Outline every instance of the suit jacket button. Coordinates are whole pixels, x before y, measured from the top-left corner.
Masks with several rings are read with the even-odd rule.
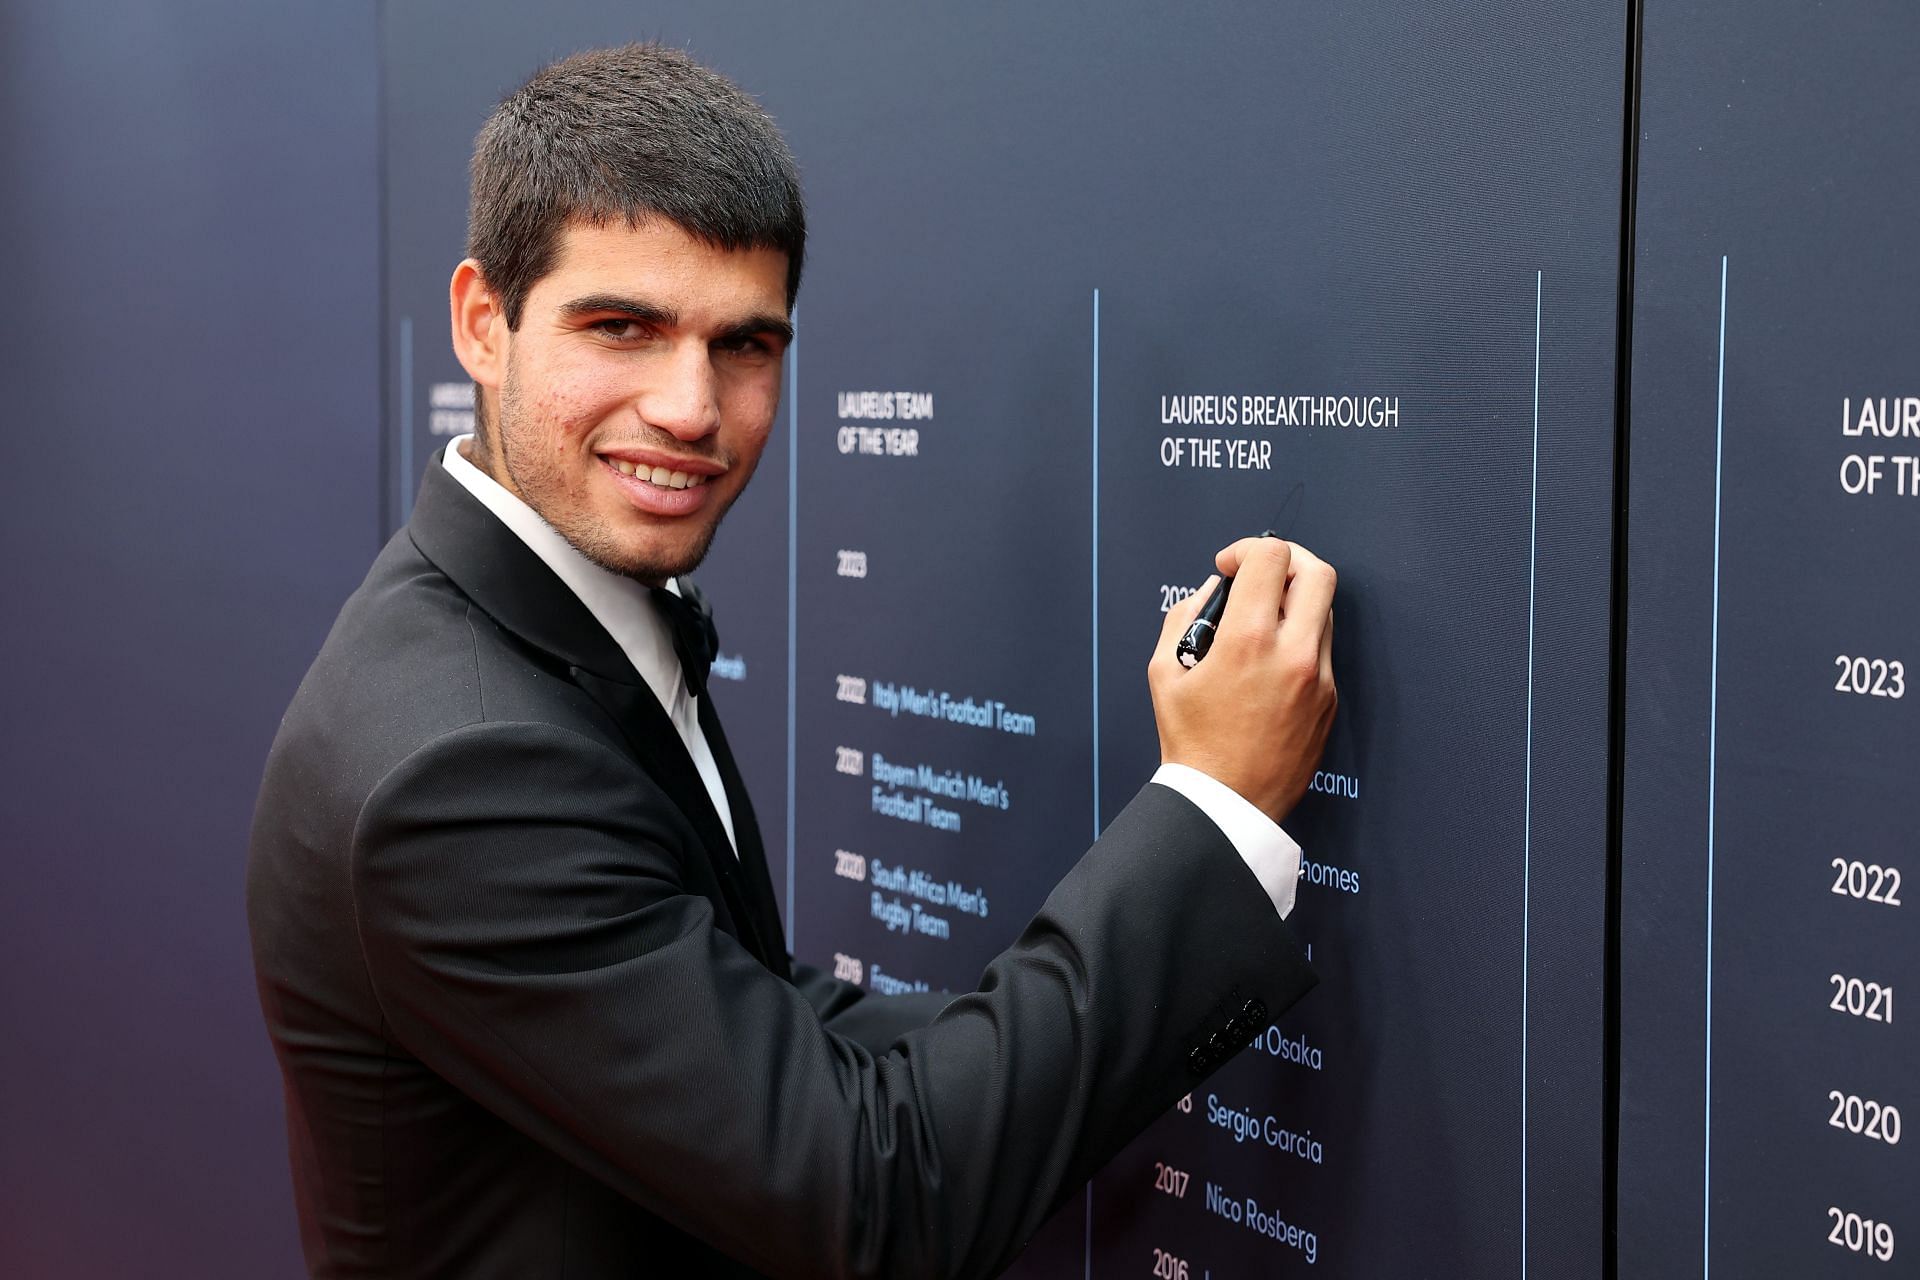
[[[1190,1053],[1188,1062],[1191,1073],[1196,1076],[1205,1076],[1213,1066],[1212,1058],[1205,1047],[1195,1047]]]
[[[1228,1022],[1225,1029],[1225,1035],[1234,1046],[1243,1046],[1250,1042],[1254,1029],[1252,1022],[1244,1017],[1235,1017]]]
[[[1241,1015],[1253,1022],[1258,1023],[1264,1022],[1268,1016],[1267,1006],[1259,998],[1255,997],[1248,1000],[1243,1007]]]

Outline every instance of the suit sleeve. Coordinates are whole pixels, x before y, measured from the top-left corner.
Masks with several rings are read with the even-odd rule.
[[[877,994],[852,983],[835,978],[815,966],[796,961],[792,965],[794,984],[830,1032],[856,1041],[874,1055],[884,1054],[899,1037],[928,1024],[955,997],[945,992],[917,992],[894,995]]]
[[[355,830],[355,921],[378,1000],[394,1039],[474,1100],[633,1200],[773,1277],[992,1276],[1022,1248],[1052,1208],[1122,1146],[1313,984],[1311,971],[1257,881],[1215,825],[1174,791],[1149,784],[1061,882],[1014,945],[990,963],[976,991],[955,998],[931,1021],[885,1044],[840,1034],[798,988],[774,976],[714,923],[710,902],[683,887],[680,839],[664,816],[670,803],[639,767],[609,747],[549,725],[484,722],[449,732],[408,757],[374,787]]]

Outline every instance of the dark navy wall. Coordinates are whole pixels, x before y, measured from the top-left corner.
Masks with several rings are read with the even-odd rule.
[[[1920,1154],[1899,1119],[1920,1117],[1920,1032],[1889,994],[1920,981],[1920,876],[1910,800],[1920,747],[1920,591],[1920,268],[1912,232],[1920,216],[1912,69],[1920,59],[1920,16],[1910,4],[1660,3],[1646,5],[1633,358],[1629,626],[1622,880],[1619,1273],[1634,1277],[1915,1275],[1920,1238]]]
[[[0,833],[0,1273],[12,1277],[271,1277],[299,1272],[277,1076],[257,1011],[242,910],[242,854],[261,763],[280,712],[345,595],[363,572],[379,537],[377,22],[373,0],[305,7],[100,0],[82,5],[11,4],[0,10],[0,455],[5,623],[0,624]]]
[[[1913,456],[1913,440],[1845,436],[1833,411],[1915,394],[1911,65],[1920,28],[1901,6],[1648,8],[1634,320],[1619,1222],[1600,1221],[1604,664],[1623,8],[1391,7],[1369,17],[1265,7],[901,11],[580,1],[542,9],[353,1],[300,11],[217,0],[0,7],[0,599],[0,1277],[270,1277],[300,1273],[278,1081],[254,997],[240,882],[257,774],[282,706],[445,430],[433,396],[458,391],[439,301],[458,249],[465,144],[490,103],[541,60],[587,43],[650,35],[685,43],[759,93],[788,129],[808,175],[817,236],[781,433],[709,571],[736,677],[719,695],[756,794],[798,951],[869,982],[965,983],[1151,763],[1138,668],[1168,587],[1197,575],[1211,546],[1271,514],[1342,562],[1343,725],[1328,762],[1355,790],[1312,797],[1300,817],[1311,855],[1362,872],[1365,895],[1304,886],[1299,919],[1329,982],[1216,1086],[1223,1098],[1313,1129],[1331,1154],[1309,1172],[1206,1123],[1206,1095],[1147,1134],[1041,1237],[1024,1274],[1147,1274],[1155,1247],[1232,1274],[1596,1274],[1601,1232],[1617,1225],[1623,1276],[1890,1273],[1845,1215],[1912,1232],[1913,1150],[1829,1123],[1830,1089],[1912,1109],[1913,1029],[1831,1008],[1830,973],[1911,986],[1910,907],[1852,895],[1832,859],[1913,867],[1897,796],[1920,751],[1907,696],[1834,688],[1836,657],[1915,663],[1913,492],[1844,492],[1846,455]],[[1405,421],[1365,435],[1274,432],[1276,470],[1226,476],[1164,467],[1162,395],[1266,391],[1396,393]],[[840,776],[840,746],[1008,781],[1011,810],[968,812],[965,839],[867,812],[865,782]],[[948,911],[951,934],[906,934],[872,914],[884,895],[841,852],[987,889],[993,911]],[[931,396],[913,459],[844,454],[843,394],[893,389]],[[1038,713],[1038,732],[1001,736],[885,712],[878,697],[912,683]],[[1197,1206],[1208,1176],[1322,1229],[1316,1264]],[[1038,581],[1049,664],[1009,649],[998,619]],[[1198,1174],[1185,1203],[1151,1189],[1156,1158]]]

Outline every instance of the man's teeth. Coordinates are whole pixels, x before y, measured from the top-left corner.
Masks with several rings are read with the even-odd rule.
[[[661,467],[638,466],[624,459],[608,458],[609,463],[623,474],[643,479],[657,486],[678,489],[697,487],[705,483],[709,477],[702,474],[693,474]]]

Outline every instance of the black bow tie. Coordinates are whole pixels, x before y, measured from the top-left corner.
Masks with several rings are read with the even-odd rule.
[[[680,594],[661,588],[651,588],[653,600],[672,630],[674,649],[679,660],[684,681],[690,693],[697,699],[705,695],[707,679],[712,662],[717,653],[717,633],[703,592],[687,578],[678,579]]]

